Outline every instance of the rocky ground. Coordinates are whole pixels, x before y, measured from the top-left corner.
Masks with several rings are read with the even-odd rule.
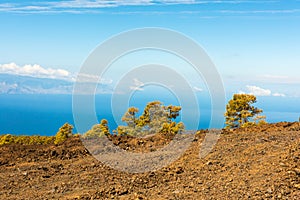
[[[300,199],[300,123],[294,123],[282,122],[282,123],[266,125],[258,128],[253,128],[230,130],[224,130],[214,149],[203,159],[199,159],[199,150],[205,135],[205,130],[196,136],[188,150],[175,162],[157,171],[135,174],[116,170],[104,165],[96,159],[87,151],[78,137],[73,137],[58,145],[5,145],[0,147],[0,199],[296,199]],[[142,151],[146,150],[153,151],[170,142],[170,137],[155,136],[148,138],[112,137],[110,138],[115,144],[128,151]]]

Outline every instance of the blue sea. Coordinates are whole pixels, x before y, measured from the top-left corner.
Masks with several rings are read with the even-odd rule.
[[[0,105],[0,134],[29,135],[55,135],[58,130],[63,124],[67,122],[74,125],[72,106],[72,95],[60,95],[38,94],[1,94],[0,97],[1,104]],[[95,107],[98,121],[105,118],[109,121],[109,127],[111,131],[117,128],[117,124],[112,113],[111,104],[111,95],[99,95],[95,97]],[[143,109],[147,102],[157,100],[157,98],[145,97],[129,104],[139,108],[141,114]],[[209,126],[210,114],[208,110],[204,111],[204,108],[201,114],[202,121],[199,125],[200,127],[205,128]],[[161,98],[160,101],[169,105],[169,104],[178,105],[172,98]],[[85,131],[89,130],[92,126],[85,127]],[[74,133],[78,132],[75,125],[74,127]],[[185,124],[188,129],[189,125],[188,120]],[[206,115],[208,120],[204,120]],[[208,112],[208,114],[203,113]],[[82,110],[84,110],[83,106]]]
[[[72,95],[63,95],[21,94],[7,95],[9,94],[0,94],[0,134],[31,135],[55,135],[58,130],[63,124],[67,122],[74,125],[72,110]],[[292,99],[285,98],[275,101],[271,98],[264,98],[257,106],[263,109],[268,122],[291,121],[297,121],[300,115],[299,99]],[[110,130],[116,129],[117,125],[112,114],[111,107],[110,95],[98,95],[95,99],[97,117],[99,121],[104,118],[109,121]],[[201,114],[201,118],[198,129],[202,129],[209,128],[211,115],[210,114],[210,106],[209,101],[206,101],[200,105]],[[131,103],[142,110],[146,102],[151,101],[151,97],[142,97],[144,98]],[[176,104],[176,100],[172,99],[158,99],[166,104]],[[188,130],[189,128],[189,123],[195,119],[188,119],[184,122]],[[76,127],[73,132],[77,132]],[[92,127],[86,127],[87,130]]]

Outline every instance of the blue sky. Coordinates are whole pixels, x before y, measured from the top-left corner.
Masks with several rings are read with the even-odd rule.
[[[258,98],[258,107],[262,108],[269,122],[286,121],[297,121],[300,113],[300,0],[159,0],[155,1],[149,0],[50,0],[46,1],[26,0],[1,0],[0,5],[0,90],[2,117],[1,132],[32,133],[43,131],[47,134],[52,134],[66,121],[72,121],[70,96],[58,98],[53,104],[55,108],[49,107],[48,111],[34,111],[40,108],[34,104],[45,104],[47,108],[50,101],[43,101],[49,96],[39,98],[34,95],[9,95],[13,94],[72,94],[73,84],[79,69],[91,52],[100,44],[109,38],[122,32],[132,29],[148,27],[157,27],[169,29],[182,33],[196,41],[207,53],[216,66],[223,80],[228,100],[233,93],[254,93]],[[174,67],[191,83],[194,91],[201,101],[199,107],[204,117],[209,116],[204,109],[210,109],[208,93],[208,89],[202,80],[189,70],[189,66],[177,57],[169,54],[150,51],[144,51],[131,54],[121,58],[113,64],[111,69],[101,81],[102,88],[98,88],[97,93],[110,93],[114,85],[126,70],[124,66],[130,67],[152,62],[166,64],[170,63]],[[131,84],[133,98],[142,99],[136,104],[139,106],[152,98],[157,98],[161,95],[145,96],[147,92],[167,92],[163,88],[147,87],[137,76]],[[97,77],[88,76],[88,81],[93,82]],[[44,129],[35,126],[39,120]],[[61,113],[61,107],[70,109]],[[60,112],[53,116],[52,110]],[[20,108],[19,104],[23,106],[25,113]],[[13,104],[8,107],[4,102]],[[193,107],[189,112],[195,112]],[[50,100],[57,99],[51,96]],[[23,125],[14,124],[23,122]],[[169,91],[166,93],[173,97]],[[131,101],[131,105],[137,102]],[[59,100],[65,98],[69,100]]]
[[[294,0],[209,0],[167,0],[157,1],[141,0],[129,1],[121,0],[91,1],[87,0],[69,1],[38,1],[30,0],[9,1],[3,0],[0,4],[0,45],[0,72],[4,73],[10,68],[9,73],[39,75],[43,72],[44,76],[50,73],[52,78],[65,78],[74,74],[79,71],[81,65],[93,49],[108,38],[119,33],[130,29],[148,27],[159,27],[171,29],[183,33],[196,41],[204,48],[215,64],[221,74],[228,95],[238,92],[254,93],[259,96],[271,96],[275,98],[294,97],[300,97],[300,55],[300,0]],[[15,67],[10,67],[13,62]]]

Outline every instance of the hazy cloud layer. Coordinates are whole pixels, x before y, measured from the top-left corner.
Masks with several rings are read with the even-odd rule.
[[[268,74],[264,75],[261,75],[257,76],[256,81],[266,82],[273,83],[278,83],[289,84],[293,84],[300,83],[300,81],[299,77],[295,75],[295,76],[278,75],[275,75]]]

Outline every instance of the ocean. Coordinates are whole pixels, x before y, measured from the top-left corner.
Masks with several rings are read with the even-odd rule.
[[[0,94],[0,134],[29,135],[55,135],[58,130],[63,124],[67,122],[74,125],[72,110],[72,95],[26,94],[16,94],[12,95],[6,94]],[[267,122],[292,121],[297,121],[300,115],[299,105],[297,107],[297,100],[289,99],[290,104],[282,100],[276,103],[274,100],[266,98],[263,103],[258,104],[259,107],[265,110],[264,114],[267,116]],[[117,125],[112,114],[111,108],[110,95],[98,95],[95,99],[97,117],[99,121],[104,118],[108,120],[110,129],[111,130],[115,129]],[[198,129],[202,129],[209,128],[210,124],[210,106],[208,102],[204,102],[200,110],[201,114],[201,118]],[[145,98],[130,103],[141,109],[142,110],[146,102],[151,100],[151,98]],[[177,104],[171,99],[158,99],[167,104]],[[195,119],[189,118],[184,122],[188,130],[190,122]],[[76,127],[73,133],[77,132]],[[285,105],[286,109],[281,107]],[[92,127],[86,127],[87,130]],[[192,110],[188,112],[194,112]]]
[[[0,94],[0,134],[29,135],[55,135],[58,130],[63,124],[67,122],[74,125],[73,113],[72,112],[72,95],[60,95],[38,94]],[[109,121],[109,127],[111,131],[117,128],[117,124],[111,110],[110,95],[98,95],[95,99],[95,104],[98,121],[105,118]],[[150,99],[139,100],[136,104],[130,102],[141,110]],[[209,120],[202,120],[201,126],[204,128],[209,126]],[[172,102],[172,100],[163,99],[159,101],[168,102]],[[77,133],[76,127],[74,126],[74,133]],[[88,130],[92,127],[86,127],[85,131]],[[176,101],[172,103],[176,106]],[[190,122],[186,122],[187,126]]]

